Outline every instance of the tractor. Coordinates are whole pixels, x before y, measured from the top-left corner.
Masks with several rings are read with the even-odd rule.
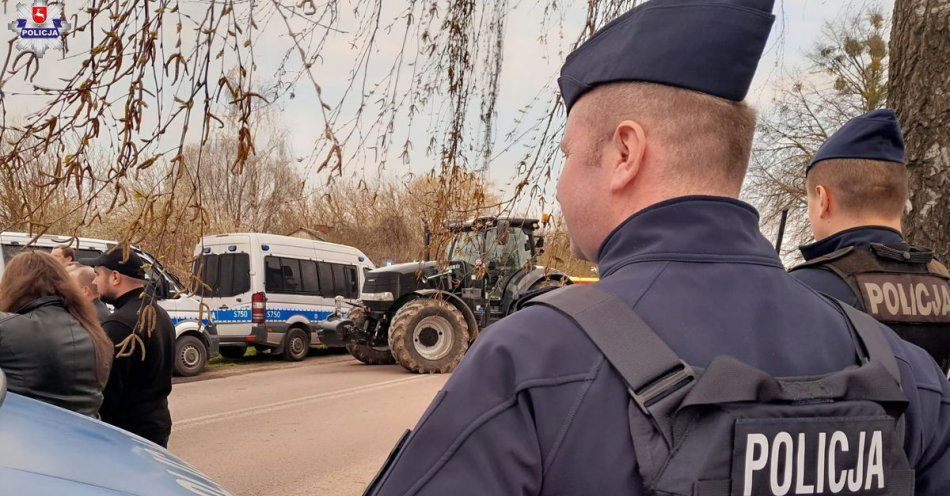
[[[352,307],[342,325],[322,326],[320,341],[329,345],[344,345],[355,358],[367,364],[387,364],[398,363],[410,371],[418,373],[445,373],[453,370],[482,329],[513,312],[519,298],[533,291],[572,283],[564,273],[536,266],[537,258],[543,249],[543,237],[536,234],[540,224],[537,219],[480,217],[469,221],[443,223],[449,240],[441,261],[412,262],[386,266],[367,272],[359,304]],[[432,234],[426,227],[424,237],[427,260]]]

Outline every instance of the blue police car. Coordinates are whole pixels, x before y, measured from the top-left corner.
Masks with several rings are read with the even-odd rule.
[[[175,495],[228,496],[229,492],[163,448],[132,434],[85,416],[7,391],[5,375],[0,371],[0,489],[0,495],[62,496]]]

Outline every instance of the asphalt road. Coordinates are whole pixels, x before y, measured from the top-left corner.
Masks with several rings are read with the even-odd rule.
[[[365,366],[346,355],[330,355],[312,358],[297,364],[272,363],[213,373],[208,379],[176,384],[169,400],[174,424],[169,449],[227,488],[236,496],[360,495],[404,430],[413,426],[448,377],[412,375],[398,366]]]

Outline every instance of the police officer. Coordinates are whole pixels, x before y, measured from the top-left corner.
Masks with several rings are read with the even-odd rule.
[[[102,327],[116,346],[117,351],[108,382],[103,393],[104,399],[100,412],[102,420],[166,447],[172,426],[167,400],[171,390],[175,333],[170,317],[145,290],[145,272],[143,260],[133,252],[124,255],[122,248],[116,248],[96,258],[80,260],[83,264],[93,267],[96,273],[96,284],[103,300],[115,307],[113,313],[102,321]]]
[[[751,206],[736,199],[746,173],[755,125],[754,111],[743,102],[773,23],[772,0],[651,0],[610,23],[568,57],[558,79],[568,116],[561,148],[566,158],[556,191],[577,256],[597,261],[601,280],[596,287],[635,311],[665,344],[692,367],[708,367],[716,357],[731,357],[766,373],[781,376],[810,376],[843,370],[857,363],[855,344],[843,308],[788,275],[769,242],[758,231],[758,214]],[[618,369],[575,321],[546,305],[532,305],[485,330],[410,434],[405,436],[369,488],[372,495],[578,494],[629,495],[650,494],[640,467],[655,464],[652,451],[633,449],[632,416],[651,421],[630,407],[631,394]],[[929,356],[889,333],[883,347],[893,347],[894,365],[910,403],[906,411],[906,456],[916,469],[917,495],[950,495],[950,388]],[[761,475],[762,445],[752,444],[754,477]],[[731,493],[728,485],[695,494],[770,494],[761,492]],[[789,489],[790,474],[773,494],[810,494]],[[793,467],[786,456],[785,468],[770,467],[780,476]],[[779,455],[792,452],[791,444],[781,441]],[[877,333],[887,331],[871,320]]]
[[[934,258],[931,249],[909,245],[902,235],[901,221],[908,194],[908,173],[905,165],[903,137],[897,117],[892,110],[882,108],[850,120],[821,147],[806,169],[809,218],[816,242],[800,247],[805,263],[791,269],[793,276],[820,291],[835,297],[869,313],[896,331],[902,338],[927,350],[946,372],[950,366],[950,274],[945,266]]]

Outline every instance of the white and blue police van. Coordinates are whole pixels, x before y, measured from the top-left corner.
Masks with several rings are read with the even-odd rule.
[[[218,355],[218,337],[208,309],[196,298],[186,292],[185,287],[174,275],[163,267],[155,257],[134,246],[133,250],[152,266],[145,276],[160,305],[168,313],[176,329],[175,372],[181,376],[194,376],[203,371],[209,359]],[[88,238],[74,238],[69,236],[43,235],[34,240],[34,236],[25,233],[3,232],[0,237],[0,275],[8,260],[24,249],[36,249],[49,252],[55,247],[67,245],[74,249],[76,258],[94,258],[118,245],[117,241]]]
[[[319,344],[316,323],[329,317],[335,311],[337,295],[345,301],[356,304],[367,271],[376,267],[364,253],[354,247],[307,239],[259,233],[230,233],[203,237],[195,250],[194,270],[199,282],[197,291],[210,308],[220,339],[221,355],[240,359],[251,345],[259,351],[268,350],[291,361],[298,361],[307,356],[310,346]]]

